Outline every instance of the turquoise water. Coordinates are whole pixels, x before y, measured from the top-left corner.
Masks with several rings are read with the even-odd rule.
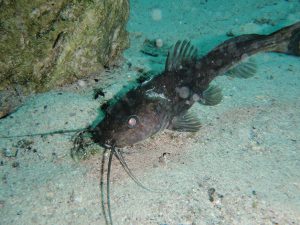
[[[135,145],[124,148],[126,161],[133,172],[144,184],[162,192],[147,192],[136,185],[127,175],[116,159],[113,161],[111,182],[111,207],[114,224],[198,224],[300,224],[300,157],[300,58],[274,53],[264,53],[253,57],[257,66],[257,71],[254,77],[245,80],[221,76],[212,82],[221,87],[224,97],[220,105],[207,107],[196,103],[191,110],[201,119],[202,128],[195,134],[166,131]],[[48,132],[66,129],[78,129],[86,127],[99,117],[99,106],[133,80],[140,75],[137,71],[145,71],[152,70],[158,73],[163,70],[166,56],[163,52],[154,57],[140,51],[146,39],[155,40],[161,47],[173,45],[177,40],[189,39],[199,50],[199,55],[204,55],[217,45],[231,36],[252,33],[266,34],[299,21],[300,15],[300,1],[294,1],[220,1],[206,0],[162,1],[137,1],[131,0],[130,17],[127,28],[130,39],[130,48],[125,51],[122,64],[108,72],[99,73],[106,97],[94,100],[92,87],[77,85],[33,96],[19,110],[0,121],[0,133],[6,135],[17,135]],[[3,152],[0,162],[0,224],[105,224],[105,220],[101,207],[101,193],[99,188],[101,163],[101,154],[97,154],[84,161],[74,162],[70,156],[70,150],[73,146],[72,134],[56,134],[43,136],[7,139],[0,139],[0,148]]]

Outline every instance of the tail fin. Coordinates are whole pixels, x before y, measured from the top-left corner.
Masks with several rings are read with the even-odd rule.
[[[300,56],[300,21],[292,25],[281,29],[268,35],[250,34],[241,35],[227,40],[215,48],[206,55],[196,62],[195,66],[197,73],[198,82],[195,86],[202,87],[209,83],[217,76],[225,73],[243,60],[259,52],[277,52],[296,56]]]
[[[282,53],[296,56],[300,56],[300,22],[298,22],[292,25],[281,29],[275,32],[268,35],[269,39],[273,44],[274,45],[270,45],[270,51]]]

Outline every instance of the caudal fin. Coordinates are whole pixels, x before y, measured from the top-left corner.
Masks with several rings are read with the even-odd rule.
[[[282,53],[296,56],[300,56],[300,22],[298,22],[292,25],[281,29],[269,35],[268,35],[270,39],[269,40],[275,45],[271,45],[270,51]]]

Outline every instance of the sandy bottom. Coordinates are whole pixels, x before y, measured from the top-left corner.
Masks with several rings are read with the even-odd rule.
[[[195,134],[182,133],[167,131],[132,147],[124,149],[126,161],[139,179],[149,187],[160,190],[160,192],[147,192],[136,185],[126,174],[115,159],[111,181],[111,201],[114,224],[166,224],[170,225],[213,224],[300,224],[300,58],[269,53],[255,56],[258,68],[256,76],[249,79],[230,79],[224,76],[218,78],[214,82],[222,87],[224,98],[221,104],[214,107],[194,105],[192,109],[199,116],[204,126]],[[128,27],[131,39],[131,48],[125,52],[124,61],[120,67],[95,75],[100,80],[89,79],[60,90],[34,96],[14,114],[0,121],[0,135],[16,135],[82,128],[93,122],[99,115],[97,109],[102,102],[109,98],[131,80],[138,76],[136,71],[140,69],[163,68],[164,58],[146,56],[139,51],[145,38],[160,39],[165,43],[171,44],[180,39],[191,39],[202,55],[225,38],[228,31],[234,34],[261,32],[269,32],[300,19],[300,1],[237,1],[210,1],[188,0],[164,1],[132,0],[131,5],[131,17]],[[96,155],[85,161],[77,163],[71,159],[72,138],[71,134],[55,135],[8,139],[0,139],[0,148],[2,152],[0,162],[0,225],[37,224],[105,224],[101,206],[100,182],[101,154]],[[106,97],[93,100],[92,87],[104,87]]]

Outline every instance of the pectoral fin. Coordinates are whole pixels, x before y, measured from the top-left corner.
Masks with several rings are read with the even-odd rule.
[[[174,117],[171,123],[168,128],[168,129],[183,132],[196,132],[200,129],[201,125],[201,124],[198,118],[193,114],[189,112],[184,113],[184,114]]]
[[[208,105],[211,106],[219,104],[222,100],[223,97],[221,88],[215,85],[211,85],[203,92],[202,97],[199,102],[204,105]]]

